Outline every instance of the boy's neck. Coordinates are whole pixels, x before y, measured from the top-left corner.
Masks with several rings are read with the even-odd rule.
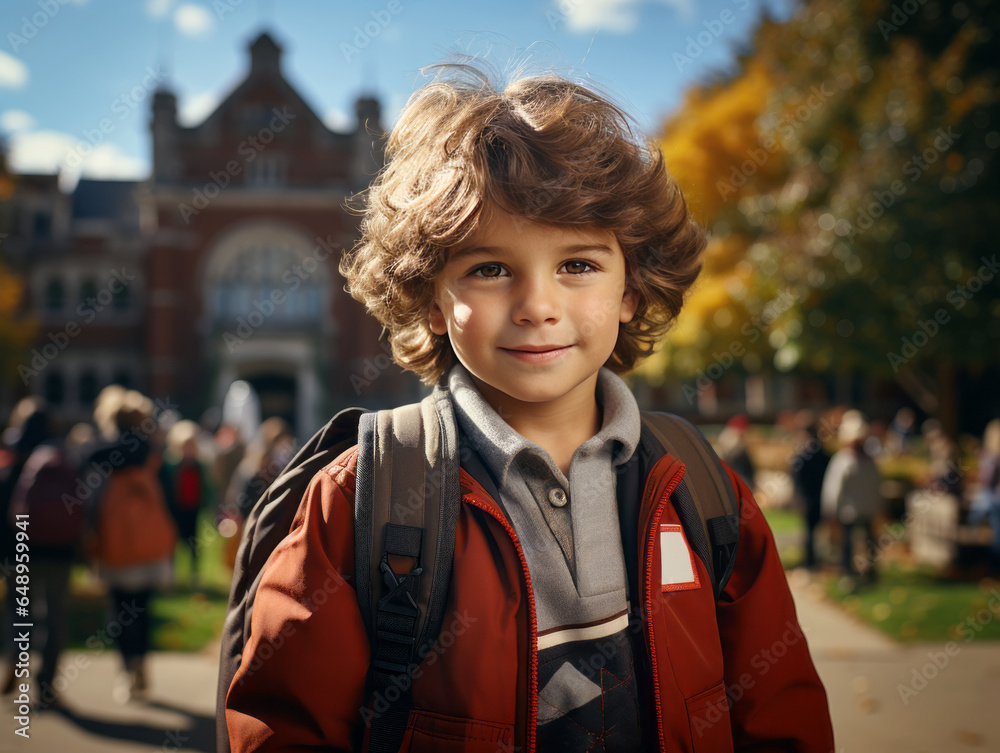
[[[600,431],[603,418],[601,409],[596,400],[597,373],[559,400],[544,402],[526,402],[517,400],[484,383],[476,377],[472,377],[484,398],[504,421],[518,433],[546,450],[561,471],[568,475],[571,459],[577,448]]]

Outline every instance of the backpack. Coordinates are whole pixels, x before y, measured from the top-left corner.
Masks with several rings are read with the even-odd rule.
[[[9,511],[10,524],[14,523],[17,515],[29,515],[31,542],[42,547],[72,551],[81,543],[85,531],[86,509],[74,498],[79,474],[63,448],[50,444],[41,444],[30,453],[14,486]]]
[[[435,643],[441,628],[450,579],[456,525],[460,509],[457,427],[448,391],[439,386],[419,403],[371,413],[353,407],[340,412],[304,445],[250,511],[239,548],[222,639],[217,704],[217,749],[223,753],[230,751],[224,704],[249,636],[253,602],[263,569],[271,552],[288,533],[301,500],[313,476],[354,445],[358,446],[355,497],[356,592],[371,645],[371,658],[365,698],[397,685],[399,698],[371,720],[370,750],[374,753],[396,752],[401,744],[412,703],[411,684],[398,682],[422,647]],[[707,567],[717,600],[732,572],[738,540],[739,510],[735,490],[710,444],[692,424],[673,414],[642,412],[643,424],[671,455],[685,462],[688,494],[678,498],[677,511],[690,544]],[[388,557],[413,558],[417,565],[405,573],[396,573]]]
[[[121,468],[110,474],[101,493],[97,511],[97,535],[95,557],[102,566],[122,567],[160,561],[173,555],[177,539],[177,528],[168,510],[159,481],[148,467],[138,465]]]

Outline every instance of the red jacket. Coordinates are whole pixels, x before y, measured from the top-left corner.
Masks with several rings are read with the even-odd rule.
[[[650,448],[646,436],[618,482],[623,544],[633,604],[641,599],[641,634],[636,630],[636,673],[648,707],[648,750],[720,752],[738,750],[832,752],[834,747],[826,694],[809,655],[771,533],[749,490],[733,471],[726,469],[741,499],[741,530],[734,571],[717,605],[704,563],[693,555],[698,582],[681,588],[661,586],[659,536],[662,525],[680,525],[671,497],[685,470],[681,461]],[[352,750],[352,729],[367,751],[369,729],[361,722],[383,707],[363,698],[370,647],[354,589],[353,506],[357,449],[348,451],[312,479],[289,534],[275,550],[264,569],[251,619],[251,634],[225,704],[232,751]],[[486,486],[496,493],[481,463],[464,460],[460,477],[462,504],[457,527],[451,599],[438,644],[413,673],[413,709],[401,751],[534,751],[537,706],[535,609],[530,574],[515,531]]]

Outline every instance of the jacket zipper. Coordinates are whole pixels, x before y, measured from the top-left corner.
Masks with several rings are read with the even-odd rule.
[[[653,512],[647,541],[646,558],[645,586],[647,631],[650,654],[656,714],[657,729],[660,751],[667,751],[663,731],[662,709],[653,626],[652,591],[652,564],[655,541],[663,509],[685,472],[685,467],[682,465],[670,480],[662,493]]]
[[[526,753],[534,753],[536,738],[536,729],[538,705],[537,690],[537,625],[534,594],[528,567],[523,551],[513,527],[504,519],[497,515],[493,510],[470,494],[465,494],[462,500],[484,511],[490,515],[501,524],[512,540],[520,560],[527,587],[529,610],[530,633],[529,680],[529,692],[530,708],[527,726],[528,741]]]

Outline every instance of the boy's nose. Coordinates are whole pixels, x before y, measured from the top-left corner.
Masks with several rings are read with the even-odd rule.
[[[537,278],[522,279],[516,290],[516,297],[511,316],[516,324],[538,324],[559,321],[561,309],[555,283]]]

